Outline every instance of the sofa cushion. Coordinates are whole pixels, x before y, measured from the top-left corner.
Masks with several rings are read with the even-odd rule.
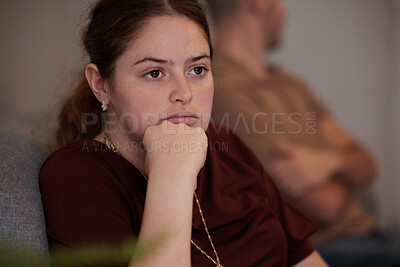
[[[11,131],[0,130],[0,233],[0,242],[4,243],[16,249],[20,248],[27,245],[39,252],[46,252],[48,248],[45,229],[45,222],[38,180],[41,165],[47,155],[28,135],[16,134]]]

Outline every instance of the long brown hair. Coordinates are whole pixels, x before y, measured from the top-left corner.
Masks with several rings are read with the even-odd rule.
[[[112,81],[116,59],[122,55],[130,41],[135,39],[146,24],[152,18],[164,15],[182,15],[187,17],[200,26],[205,32],[210,48],[210,54],[212,57],[212,48],[208,24],[203,9],[197,0],[100,0],[93,8],[90,15],[90,21],[87,27],[83,30],[82,40],[84,47],[90,58],[90,62],[96,65],[102,78]],[[73,93],[64,103],[58,117],[59,127],[56,134],[58,146],[63,146],[66,144],[80,139],[93,138],[101,132],[101,119],[102,111],[99,103],[97,99],[93,94],[87,81],[83,74],[81,80],[78,86],[74,89]],[[84,118],[92,118],[89,122]]]

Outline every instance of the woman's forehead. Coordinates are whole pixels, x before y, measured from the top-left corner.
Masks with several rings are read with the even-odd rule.
[[[151,57],[158,56],[158,57],[162,56],[171,58],[183,56],[198,56],[201,54],[209,54],[210,48],[207,39],[207,35],[201,27],[193,21],[186,17],[180,15],[170,16],[165,15],[150,19],[146,25],[135,39],[131,41],[127,48],[126,54],[131,57],[133,56],[139,58],[146,56]]]

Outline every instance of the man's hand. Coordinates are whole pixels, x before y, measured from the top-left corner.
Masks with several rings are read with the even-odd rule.
[[[273,179],[281,191],[288,197],[292,199],[299,198],[308,192],[308,191],[325,183],[330,179],[340,164],[340,156],[333,151],[328,149],[321,149],[311,148],[307,146],[287,142],[276,144],[272,151],[278,156],[270,163],[267,168]]]

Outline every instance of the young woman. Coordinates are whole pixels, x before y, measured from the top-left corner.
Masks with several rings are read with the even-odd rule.
[[[256,158],[235,135],[225,129],[209,123],[213,96],[213,81],[211,67],[212,50],[207,22],[204,13],[196,0],[100,0],[92,10],[90,22],[83,36],[83,42],[91,60],[85,70],[85,78],[64,106],[59,116],[58,142],[62,148],[50,155],[42,167],[40,181],[50,247],[75,245],[89,242],[118,243],[133,236],[138,237],[138,244],[143,244],[164,231],[168,232],[165,242],[142,262],[130,262],[131,266],[289,266],[325,266],[323,261],[308,243],[307,238],[314,230],[314,226],[309,220],[285,203]]]

